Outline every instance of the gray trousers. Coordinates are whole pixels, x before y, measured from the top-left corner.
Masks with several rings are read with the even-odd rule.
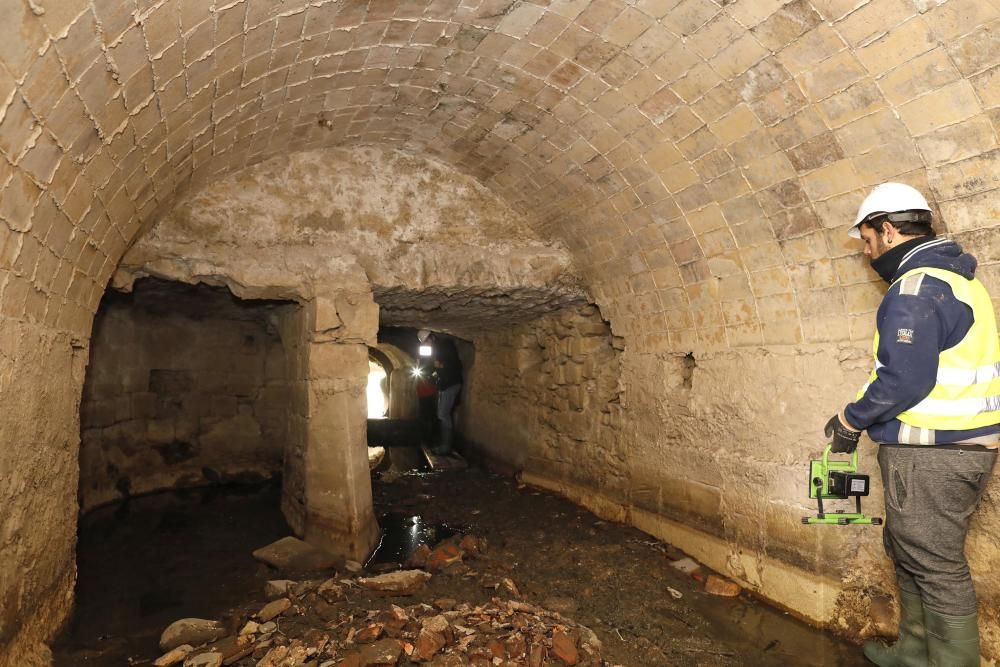
[[[886,551],[894,563],[900,590],[920,595],[924,606],[938,613],[953,615],[968,615],[976,612],[976,597],[964,549],[969,519],[984,491],[997,457],[997,450],[966,450],[937,448],[933,446],[910,447],[886,445],[879,447],[878,458],[884,487],[886,516],[883,534]]]
[[[438,397],[437,416],[440,423],[441,434],[441,448],[449,451],[453,443],[453,416],[452,416],[457,398],[463,385],[459,384],[450,387],[439,392]]]

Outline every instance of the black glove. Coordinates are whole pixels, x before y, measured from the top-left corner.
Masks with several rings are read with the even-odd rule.
[[[824,428],[824,432],[827,437],[832,437],[832,445],[831,452],[836,453],[853,453],[857,447],[861,432],[849,428],[843,424],[839,415],[834,415],[827,423]]]

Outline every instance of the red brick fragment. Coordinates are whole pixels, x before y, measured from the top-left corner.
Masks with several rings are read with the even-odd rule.
[[[554,655],[566,665],[576,665],[579,659],[579,655],[576,646],[576,638],[560,630],[553,631],[552,646],[552,650]]]

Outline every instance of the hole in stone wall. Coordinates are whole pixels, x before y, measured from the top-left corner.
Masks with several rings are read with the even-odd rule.
[[[691,389],[693,386],[693,377],[694,371],[697,365],[693,352],[686,353],[682,360],[682,386],[686,389]]]
[[[81,409],[80,497],[84,510],[124,497],[164,489],[232,482],[262,481],[279,477],[286,439],[289,392],[285,350],[279,333],[281,321],[298,307],[286,301],[239,300],[226,288],[184,284],[150,278],[137,281],[131,293],[110,291],[104,296],[95,321]]]

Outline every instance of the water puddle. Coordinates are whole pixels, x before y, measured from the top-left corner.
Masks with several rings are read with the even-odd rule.
[[[77,667],[83,664],[99,667],[120,667],[131,656],[157,654],[158,638],[165,626],[183,617],[217,618],[246,600],[248,593],[261,592],[269,573],[251,555],[252,551],[291,533],[279,510],[280,489],[276,485],[219,487],[153,494],[97,509],[81,518],[77,551],[78,579],[74,616],[54,648],[56,667]]]
[[[433,523],[425,521],[421,516],[395,512],[391,512],[380,516],[379,523],[382,529],[381,541],[365,565],[368,569],[383,569],[378,566],[402,565],[421,545],[425,544],[432,548],[440,542],[465,531],[444,523]]]

